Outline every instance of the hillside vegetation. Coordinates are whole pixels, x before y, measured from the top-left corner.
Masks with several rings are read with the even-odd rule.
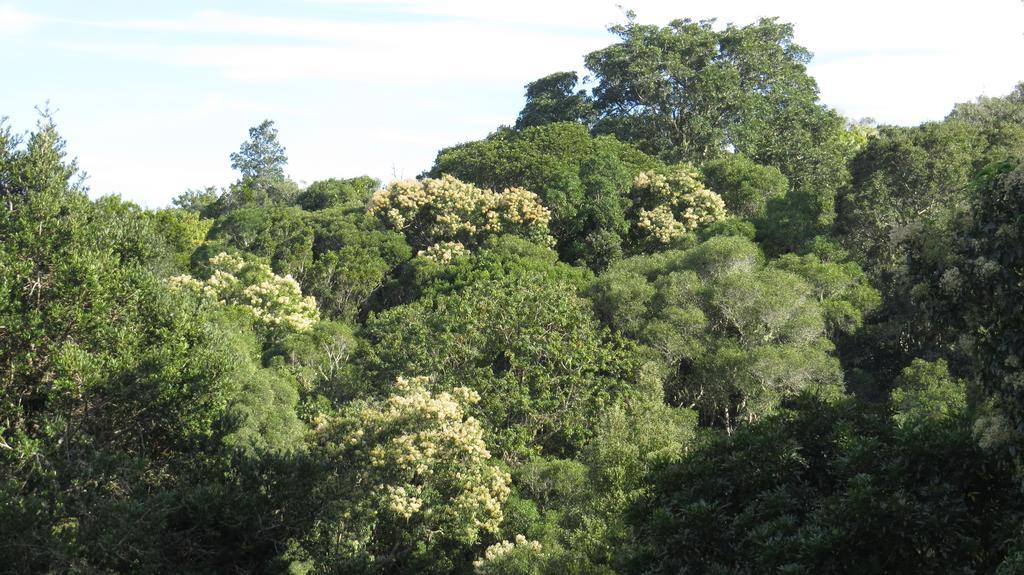
[[[24,134],[0,122],[0,571],[15,573],[450,573],[507,574],[1016,573],[1024,571],[1024,501],[1020,490],[1024,443],[1024,90],[956,105],[944,120],[906,128],[849,120],[823,104],[791,26],[772,19],[737,27],[679,19],[662,28],[629,20],[612,28],[616,42],[585,57],[590,82],[561,71],[531,82],[516,125],[438,152],[435,163],[416,180],[383,183],[365,176],[298,185],[286,176],[287,154],[272,120],[257,125],[230,159],[240,178],[227,189],[190,190],[164,209],[146,210],[117,197],[90,198],[50,116]]]

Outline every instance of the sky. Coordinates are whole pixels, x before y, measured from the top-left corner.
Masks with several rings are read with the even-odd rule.
[[[909,125],[943,118],[956,102],[1009,93],[1024,77],[1024,3],[1019,0],[861,0],[857,2],[734,0],[518,0],[513,2],[474,0],[343,0],[139,2],[135,0],[0,0],[0,114],[15,133],[33,128],[39,107],[49,106],[72,155],[87,174],[91,197],[115,193],[149,208],[163,207],[185,190],[228,185],[239,177],[230,168],[229,156],[247,137],[248,128],[272,118],[289,155],[288,174],[302,185],[330,177],[412,178],[430,167],[440,148],[484,137],[499,126],[512,124],[523,104],[524,84],[553,72],[583,69],[583,55],[616,41],[606,28],[625,19],[623,5],[636,12],[639,22],[663,25],[679,17],[745,25],[770,15],[795,24],[796,41],[816,54],[808,69],[818,82],[822,101],[853,119],[869,117],[881,123]]]

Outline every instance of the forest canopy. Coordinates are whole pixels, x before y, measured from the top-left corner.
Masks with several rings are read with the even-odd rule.
[[[584,56],[588,77],[561,70],[529,83],[518,119],[481,139],[444,148],[420,178],[386,183],[358,174],[301,184],[288,177],[288,154],[274,121],[262,120],[226,159],[239,178],[225,189],[183,190],[170,207],[146,210],[115,195],[91,198],[50,113],[24,134],[0,120],[0,571],[15,573],[686,573],[1017,573],[1024,569],[1024,359],[1024,82],[1009,94],[956,104],[945,119],[914,126],[880,125],[843,116],[823,103],[792,26],[772,18],[741,26],[680,19],[663,26],[639,24],[632,14],[611,29],[615,42]]]

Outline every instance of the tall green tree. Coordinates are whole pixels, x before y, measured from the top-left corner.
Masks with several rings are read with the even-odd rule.
[[[591,126],[595,134],[611,134],[668,163],[687,162],[697,165],[723,156],[729,151],[739,151],[757,163],[778,168],[787,179],[793,194],[773,204],[769,221],[785,220],[785,225],[762,229],[772,254],[802,248],[815,236],[826,233],[833,219],[835,191],[848,181],[846,162],[855,149],[843,118],[819,102],[816,82],[805,71],[812,54],[793,41],[793,26],[772,18],[744,26],[729,25],[717,31],[713,21],[675,20],[663,27],[639,24],[630,13],[626,22],[609,28],[621,41],[587,55],[585,61],[594,81],[589,103],[594,111]],[[573,89],[567,84],[572,77],[561,73],[538,81],[536,85],[553,87],[542,100],[564,108]],[[524,117],[544,117],[537,109],[550,109],[530,99],[523,111]],[[584,102],[580,93],[570,96]]]
[[[966,309],[978,334],[977,365],[983,385],[1009,423],[1012,439],[1009,445],[1020,463],[1020,448],[1024,443],[1024,366],[1021,355],[1024,345],[1024,285],[1020,282],[1024,274],[1024,160],[1012,159],[991,165],[979,178],[978,198],[964,251],[971,274],[964,293],[959,294],[961,300],[966,299]]]
[[[534,191],[551,213],[551,230],[562,258],[567,261],[584,263],[597,269],[622,256],[629,227],[626,217],[632,180],[640,170],[659,168],[660,162],[612,137],[592,137],[584,125],[563,122],[526,128],[520,131],[501,130],[481,141],[468,143],[441,150],[430,173],[434,177],[447,173],[486,188],[498,190],[519,186]]]
[[[230,154],[231,167],[239,172],[241,176],[209,211],[223,212],[234,208],[253,204],[261,206],[278,203],[289,203],[298,193],[298,186],[285,175],[284,168],[287,164],[286,150],[278,140],[278,131],[272,120],[265,120],[261,123],[249,129],[249,139],[242,143],[238,151]]]
[[[516,121],[515,129],[520,130],[530,127],[559,122],[577,122],[589,126],[593,115],[593,104],[585,90],[577,90],[578,78],[576,72],[558,72],[537,80],[526,85],[526,102]]]
[[[842,374],[826,331],[823,286],[817,287],[799,274],[815,268],[764,266],[764,257],[757,245],[741,237],[715,237],[687,251],[670,251],[622,260],[598,277],[588,291],[600,319],[620,333],[645,345],[663,374],[667,399],[673,404],[696,408],[704,424],[731,431],[742,423],[750,423],[773,412],[784,398],[803,391],[812,391],[828,398],[842,393]],[[842,301],[840,292],[831,295]]]

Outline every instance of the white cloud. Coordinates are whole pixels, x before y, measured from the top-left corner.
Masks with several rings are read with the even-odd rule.
[[[582,68],[582,55],[614,40],[600,32],[606,24],[624,18],[616,0],[596,2],[590,0],[487,2],[472,0],[401,0],[382,4],[365,0],[323,0],[319,2],[373,10],[376,15],[372,22],[262,16],[207,10],[183,19],[117,21],[91,24],[120,28],[177,32],[187,36],[214,35],[218,41],[171,45],[109,46],[101,50],[173,65],[214,69],[225,79],[249,83],[283,83],[308,79],[403,86],[409,89],[435,89],[439,84],[514,81],[517,86],[552,71]],[[1024,54],[1024,6],[1015,0],[976,0],[970,6],[922,1],[863,0],[853,5],[803,0],[777,1],[769,7],[758,1],[691,0],[684,7],[655,0],[635,0],[629,3],[641,21],[663,24],[676,17],[719,18],[719,22],[749,23],[763,16],[776,15],[795,24],[797,40],[817,54],[811,69],[818,77],[825,102],[847,110],[861,110],[872,104],[870,115],[892,122],[914,122],[934,115],[936,109],[949,109],[955,100],[986,91],[1007,91],[1024,73],[1018,54]],[[388,21],[389,13],[433,18]]]
[[[321,30],[336,29],[323,37],[332,41],[283,43],[257,41],[178,44],[134,44],[127,48],[122,43],[76,44],[74,49],[119,58],[139,58],[164,64],[213,69],[225,78],[242,82],[286,83],[294,80],[315,79],[345,81],[353,84],[426,85],[448,82],[474,82],[530,79],[550,71],[581,67],[583,53],[607,43],[597,38],[582,42],[577,38],[520,29],[506,29],[498,25],[481,25],[468,22],[386,24],[385,25],[321,24]],[[280,19],[280,30],[298,30],[302,23]],[[262,29],[262,24],[255,28],[240,26],[247,30]],[[176,29],[178,24],[171,22],[166,27]]]
[[[42,19],[33,15],[19,10],[12,6],[4,5],[0,7],[0,33],[6,34],[23,33],[33,30]]]
[[[91,171],[96,192],[119,191],[157,206],[189,186],[225,184],[235,178],[227,167],[227,154],[244,139],[246,127],[265,117],[276,118],[291,159],[291,174],[299,181],[367,173],[379,177],[412,176],[429,166],[439,148],[485,135],[500,124],[514,121],[524,84],[556,70],[582,70],[582,55],[614,42],[604,26],[624,20],[619,2],[636,10],[640,22],[662,24],[681,17],[747,24],[763,16],[776,16],[795,25],[797,41],[816,53],[809,71],[818,79],[823,101],[852,117],[871,116],[882,122],[910,124],[943,117],[956,101],[1006,93],[1024,77],[1024,6],[1017,0],[975,0],[969,4],[920,0],[862,0],[854,4],[813,1],[692,0],[682,3],[657,0],[521,0],[517,2],[468,0],[322,0],[302,11],[316,18],[204,10],[179,18],[153,18],[140,8],[112,21],[46,20],[46,30],[61,25],[59,41],[97,66],[116,68],[133,58],[198,94],[180,101],[162,100],[164,107],[147,119],[145,86],[125,86],[122,99],[140,104],[122,121],[106,121],[97,107],[87,109],[96,123],[68,136],[72,144],[82,144],[81,163]],[[9,7],[0,7],[0,34],[17,30],[31,34],[41,19]],[[74,98],[61,91],[53,97]]]

